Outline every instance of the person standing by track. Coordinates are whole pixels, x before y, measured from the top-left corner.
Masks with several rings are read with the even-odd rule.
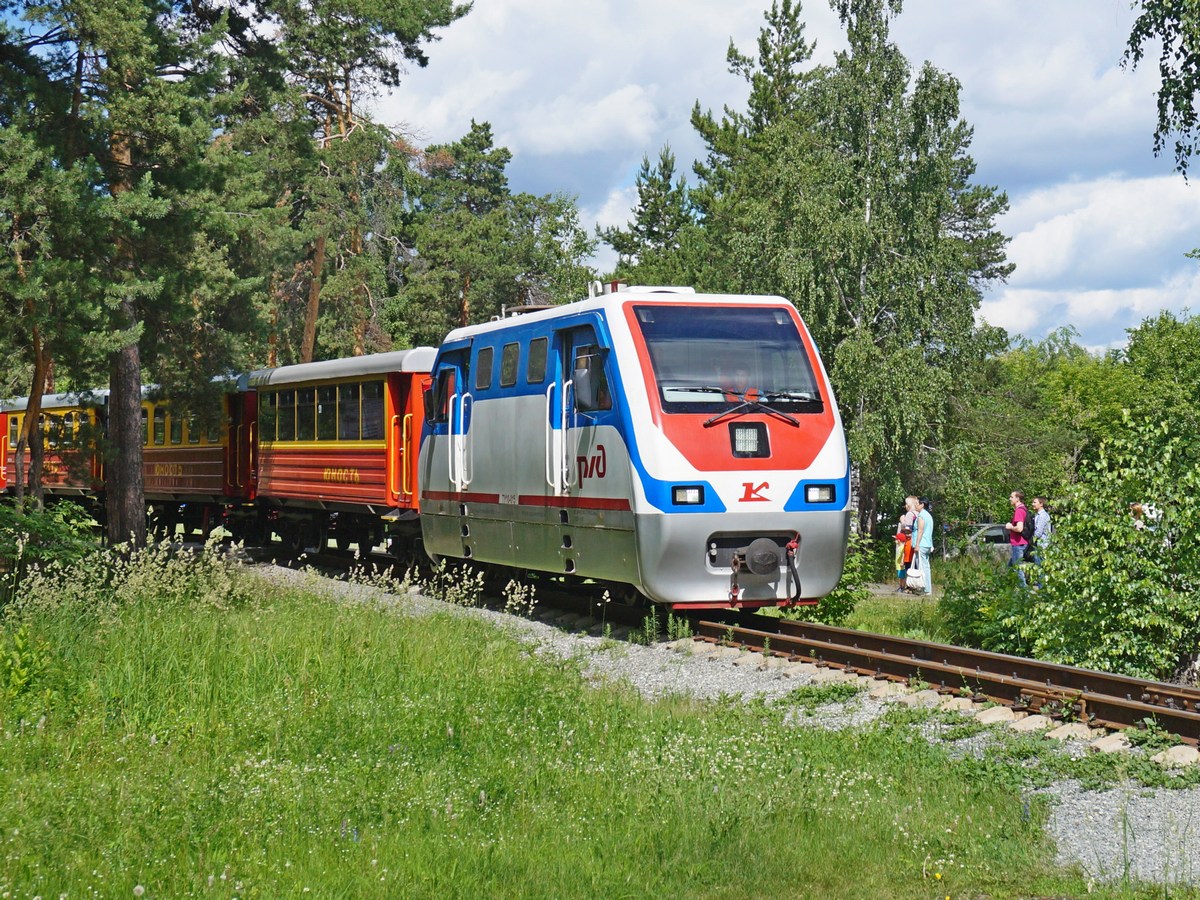
[[[910,502],[915,500],[917,504],[916,509],[917,514],[914,526],[912,538],[915,556],[919,561],[919,567],[924,574],[924,595],[932,595],[932,574],[930,564],[930,559],[933,547],[933,537],[934,525],[931,509],[932,505],[928,498],[923,497],[919,498],[909,497]]]
[[[910,497],[906,499],[905,510],[900,516],[895,537],[896,542],[895,561],[898,582],[897,593],[903,593],[907,591],[906,582],[907,570],[911,564],[914,552],[912,539],[913,533],[913,528],[917,515],[915,508],[917,504],[916,498]]]
[[[1009,568],[1015,568],[1022,587],[1027,585],[1025,572],[1021,564],[1033,533],[1033,521],[1023,500],[1023,492],[1013,491],[1010,495],[1009,499],[1014,511],[1012,520],[1004,526],[1009,533],[1010,553]]]

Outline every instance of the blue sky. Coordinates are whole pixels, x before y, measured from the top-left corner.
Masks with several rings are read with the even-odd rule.
[[[1119,66],[1134,15],[1129,0],[909,0],[893,25],[893,38],[916,69],[926,59],[961,82],[962,116],[973,126],[977,181],[1006,190],[1012,209],[1000,222],[1016,272],[988,293],[979,316],[1034,341],[1067,324],[1079,330],[1081,343],[1096,350],[1123,344],[1126,329],[1163,309],[1183,312],[1200,290],[1200,263],[1183,255],[1200,244],[1199,189],[1174,172],[1171,158],[1155,158],[1152,151],[1157,74],[1153,64],[1133,72]],[[476,0],[474,9],[428,48],[429,67],[410,71],[402,86],[379,102],[378,115],[425,143],[456,140],[467,132],[471,119],[491,122],[498,143],[514,152],[509,181],[514,189],[540,194],[561,191],[577,196],[586,226],[625,224],[635,197],[633,182],[642,158],[670,143],[685,174],[703,149],[688,121],[692,106],[744,108],[746,85],[725,68],[728,41],[751,54],[770,0]],[[816,61],[827,62],[845,43],[827,0],[806,0],[803,11],[807,37],[817,43]]]

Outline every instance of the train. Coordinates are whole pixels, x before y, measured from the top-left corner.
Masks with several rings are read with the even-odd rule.
[[[516,309],[489,322],[452,330],[438,346],[258,370],[222,380],[221,409],[204,420],[182,414],[150,388],[143,397],[144,487],[152,523],[173,533],[222,527],[235,537],[295,555],[312,548],[385,546],[397,558],[455,562],[602,587],[620,602],[657,604],[674,610],[814,604],[835,588],[843,570],[850,524],[850,463],[840,415],[818,349],[795,307],[782,297],[699,293],[688,287],[633,287],[611,283],[573,303]],[[103,467],[95,436],[103,431],[107,393],[43,397],[44,483],[48,497],[75,497],[103,509]],[[13,491],[16,439],[29,403],[19,399],[0,403],[0,488]]]

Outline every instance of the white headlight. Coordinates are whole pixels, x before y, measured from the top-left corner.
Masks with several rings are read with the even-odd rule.
[[[806,501],[809,503],[833,503],[836,495],[834,485],[826,484],[806,485]]]

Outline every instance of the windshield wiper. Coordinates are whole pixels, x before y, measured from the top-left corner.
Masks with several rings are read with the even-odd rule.
[[[776,391],[769,391],[764,393],[764,398],[772,400],[789,400],[811,402],[822,402],[820,395],[814,390],[808,391],[778,390]]]
[[[716,415],[702,423],[704,428],[709,428],[730,417],[738,417],[754,412],[762,413],[782,420],[794,427],[799,427],[799,421],[791,416],[762,402],[748,400],[730,409]]]
[[[740,395],[738,391],[728,390],[714,386],[692,385],[675,384],[671,385],[662,385],[663,392],[672,391],[702,393],[731,394]]]

